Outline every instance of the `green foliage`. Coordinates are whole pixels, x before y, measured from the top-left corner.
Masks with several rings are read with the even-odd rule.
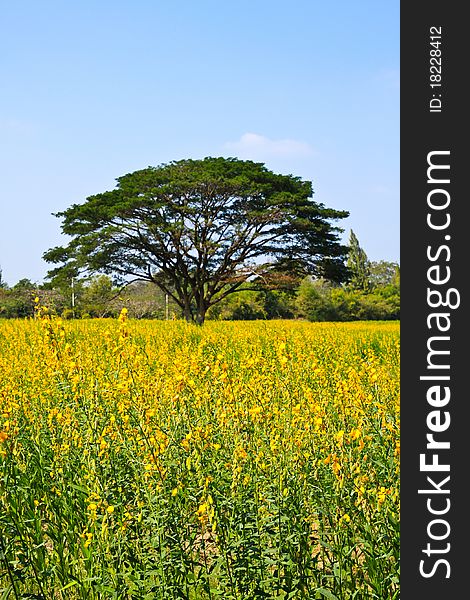
[[[139,319],[173,319],[181,313],[180,309],[169,295],[165,294],[153,283],[141,281],[136,281],[126,287],[120,292],[118,297],[114,302],[115,306],[118,311],[125,307],[128,311],[129,317]]]
[[[1,268],[0,269],[0,290],[9,288],[8,287],[8,286],[4,279],[3,278],[3,272]]]
[[[228,296],[208,310],[207,318],[213,320],[256,320],[304,318],[314,321],[386,320],[400,318],[400,299],[399,268],[392,263],[382,261],[388,275],[378,278],[373,274],[374,264],[372,262],[372,273],[369,291],[352,290],[348,287],[335,285],[324,279],[313,280],[308,277],[303,279],[298,287],[291,291],[242,289]],[[134,282],[119,291],[108,276],[99,276],[88,281],[82,280],[75,281],[75,308],[71,308],[71,288],[54,289],[49,286],[31,287],[24,281],[10,289],[0,289],[0,317],[7,318],[30,317],[34,316],[34,296],[39,296],[41,306],[47,307],[50,313],[61,315],[63,319],[80,318],[116,317],[123,308],[127,308],[129,317],[137,319],[174,319],[180,315],[180,307],[150,282]]]
[[[62,311],[61,316],[62,318],[66,320],[69,320],[75,318],[75,311],[70,308],[66,308]]]
[[[399,286],[400,284],[400,269],[398,263],[385,261],[384,260],[376,262],[370,262],[369,267],[370,273],[369,280],[371,288],[384,287],[388,285]]]
[[[84,288],[80,300],[79,306],[81,311],[89,314],[93,317],[105,317],[116,316],[116,310],[111,303],[117,293],[116,289],[113,286],[111,279],[107,275],[103,275],[92,278]]]
[[[236,293],[232,294],[216,305],[208,311],[208,318],[222,320],[249,320],[266,319],[267,315],[264,305],[263,299],[263,295],[256,291],[248,290],[241,290]]]
[[[350,278],[349,285],[352,290],[357,290],[368,291],[370,284],[370,263],[364,250],[360,247],[358,239],[352,230],[350,231],[349,250],[347,265],[350,271]]]
[[[0,289],[0,316],[4,318],[22,318],[34,316],[34,301],[36,286],[27,278],[21,280],[10,289],[5,287]]]
[[[258,282],[269,278],[271,282],[286,273],[309,274],[342,281],[347,273],[344,264],[347,248],[339,243],[338,234],[343,230],[332,226],[330,222],[347,217],[348,213],[327,208],[313,201],[311,183],[290,175],[276,175],[262,164],[230,158],[206,158],[202,160],[183,160],[134,172],[117,179],[117,189],[89,197],[84,204],[76,204],[56,215],[62,218],[62,231],[73,238],[68,247],[55,247],[44,254],[45,261],[60,265],[48,274],[53,279],[84,272],[114,275],[124,280],[129,276],[154,283],[179,306],[186,319],[202,323],[209,308],[240,288],[245,282],[256,277]]]
[[[295,304],[298,316],[306,318],[312,321],[342,321],[365,320],[395,320],[400,318],[400,292],[398,286],[389,285],[375,288],[374,292],[368,292],[333,286],[327,282],[319,280],[313,281],[306,277],[299,288]]]
[[[288,292],[276,290],[264,290],[260,291],[249,289],[241,289],[237,292],[228,296],[209,310],[207,316],[208,319],[217,320],[226,320],[289,319],[294,318],[295,314],[294,300],[295,298],[295,292]]]
[[[313,281],[309,278],[305,278],[302,282],[297,293],[296,304],[297,313],[301,316],[305,317],[313,321],[322,321],[335,320],[333,317],[335,316],[331,299],[331,288],[325,280],[319,280]]]
[[[393,320],[400,317],[400,269],[398,263],[386,261],[369,262],[364,251],[360,248],[356,236],[351,232],[351,251],[349,265],[353,266],[352,257],[359,257],[355,273],[349,283],[341,285],[325,278],[301,277],[302,270],[291,263],[292,270],[287,269],[288,261],[263,275],[254,272],[249,281],[239,281],[230,294],[226,292],[228,283],[207,311],[207,318],[214,320],[257,320],[305,318],[314,321]],[[129,317],[137,319],[175,319],[181,315],[181,305],[175,300],[176,286],[171,287],[172,293],[165,292],[152,281],[135,280],[122,287],[116,286],[110,276],[104,274],[88,278],[76,278],[77,268],[67,268],[47,283],[39,286],[24,278],[10,289],[0,278],[0,318],[25,318],[34,316],[34,297],[38,297],[41,306],[46,307],[50,314],[61,315],[64,319],[79,318],[116,317],[123,308],[127,309]]]
[[[263,293],[264,301],[264,309],[266,313],[266,318],[271,319],[290,319],[294,317],[295,313],[294,301],[295,299],[295,289],[287,291],[273,290],[268,290]]]

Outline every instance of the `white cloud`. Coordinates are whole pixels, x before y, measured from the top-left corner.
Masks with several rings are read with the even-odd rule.
[[[382,69],[379,73],[379,79],[384,83],[386,87],[395,90],[400,89],[400,73],[399,69],[389,68],[391,69]]]
[[[397,193],[392,189],[392,188],[382,184],[378,184],[370,187],[368,190],[371,194],[383,196],[392,196]]]
[[[34,132],[34,128],[32,124],[28,122],[21,120],[13,118],[7,118],[3,119],[0,119],[0,132],[5,134],[16,135],[28,135]]]
[[[313,149],[308,143],[301,141],[289,139],[274,140],[259,134],[253,133],[244,133],[238,141],[225,143],[225,148],[234,153],[241,158],[258,160],[272,158],[300,158],[313,155]]]

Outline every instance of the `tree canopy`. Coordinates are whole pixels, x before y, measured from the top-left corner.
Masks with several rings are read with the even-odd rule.
[[[349,247],[349,253],[347,263],[347,265],[350,271],[350,279],[349,284],[351,289],[367,291],[369,289],[370,283],[370,264],[367,255],[360,245],[358,239],[352,229],[350,230]]]
[[[44,254],[45,261],[59,265],[48,273],[49,279],[82,273],[101,273],[113,275],[123,283],[131,279],[151,281],[172,298],[181,309],[186,319],[202,323],[208,309],[249,281],[273,287],[287,277],[311,275],[341,282],[348,276],[345,261],[348,248],[340,244],[338,235],[343,231],[330,223],[348,216],[348,212],[331,209],[313,201],[312,183],[291,175],[274,174],[261,163],[230,158],[207,158],[200,160],[182,160],[144,169],[118,177],[116,189],[88,197],[84,203],[75,205],[55,215],[62,219],[62,232],[72,238],[67,246],[52,248]]]

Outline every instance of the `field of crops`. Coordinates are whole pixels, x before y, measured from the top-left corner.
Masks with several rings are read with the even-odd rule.
[[[189,600],[312,599],[397,599],[399,595],[399,323],[208,322],[201,328],[177,321],[130,321],[123,312],[118,320],[66,321],[44,317],[30,321],[0,321],[0,598]]]

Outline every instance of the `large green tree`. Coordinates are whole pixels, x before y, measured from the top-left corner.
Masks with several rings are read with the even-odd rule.
[[[339,243],[340,228],[332,226],[331,222],[348,216],[347,212],[330,209],[314,201],[311,182],[289,175],[274,174],[261,163],[230,158],[209,158],[201,160],[183,160],[141,170],[120,177],[114,190],[91,196],[82,204],[75,204],[55,216],[62,218],[62,232],[72,238],[68,246],[52,248],[44,254],[45,261],[60,265],[47,274],[52,278],[68,273],[80,272],[113,274],[123,281],[131,279],[152,281],[172,298],[181,309],[186,319],[202,323],[209,308],[250,281],[272,286],[278,277],[310,274],[340,281],[346,276],[345,258],[348,248]]]
[[[350,230],[349,245],[349,253],[347,263],[350,273],[349,287],[354,290],[368,291],[370,286],[370,264],[367,255],[360,245],[358,239],[352,229]]]
[[[8,287],[6,283],[3,278],[3,274],[1,266],[0,268],[0,289],[5,289]]]
[[[390,285],[400,286],[400,268],[398,264],[399,263],[381,260],[382,261],[374,261],[370,262],[370,284],[373,289]]]

